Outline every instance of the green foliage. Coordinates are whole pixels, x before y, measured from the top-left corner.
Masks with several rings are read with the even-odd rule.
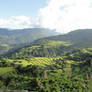
[[[13,90],[25,90],[43,92],[91,92],[92,88],[91,89],[92,81],[92,48],[89,48],[88,43],[91,47],[91,39],[87,42],[83,43],[88,39],[85,32],[84,33],[81,39],[80,35],[83,33],[83,32],[79,30],[78,32],[72,32],[68,34],[64,35],[41,39],[34,42],[32,44],[16,50],[16,51],[9,53],[5,56],[7,57],[2,57],[0,60],[0,89]],[[6,45],[1,44],[4,45],[0,47],[9,47]],[[88,30],[88,34],[92,33],[90,32],[92,31]],[[83,42],[82,38],[83,40],[85,35],[86,37],[85,39]],[[78,36],[76,39],[76,35]],[[78,47],[82,47],[82,48],[78,48]],[[87,48],[83,48],[83,47],[85,47]]]
[[[63,55],[64,53],[71,44],[67,42],[57,41],[56,41],[44,40],[46,41],[42,40],[40,42],[40,40],[28,46],[18,50],[13,53],[9,54],[8,57],[15,59],[23,59],[27,58],[27,59],[31,57],[55,57]]]
[[[71,51],[73,52],[65,54],[68,56],[58,57],[52,57],[54,58],[48,57],[33,57],[22,59],[14,59],[2,58],[0,62],[0,64],[2,67],[0,69],[0,87],[1,89],[20,90],[18,89],[25,90],[33,91],[46,92],[52,92],[50,91],[57,92],[63,92],[61,91],[69,92],[67,91],[74,92],[86,92],[91,90],[91,82],[90,82],[92,79],[92,71],[91,67],[92,62],[90,54],[88,54],[89,52],[91,53],[89,49],[82,50],[81,48],[81,53],[80,53],[76,51]],[[73,57],[78,53],[79,55],[78,57],[80,58],[78,62],[78,59],[77,62],[73,60],[75,59],[73,58],[71,58],[71,61],[70,59],[71,53],[73,54],[72,57]],[[85,56],[83,60],[83,58],[81,54],[84,54],[84,56],[86,52],[88,55],[88,56],[85,60]],[[82,60],[84,61],[81,61]],[[5,62],[7,63],[4,63]],[[10,66],[12,67],[9,67]]]
[[[12,67],[1,67],[0,70],[0,76],[10,72],[14,71],[14,68]]]
[[[11,30],[9,29],[0,28],[0,55],[7,54],[5,53],[10,52],[14,51],[14,50],[27,45],[35,40],[45,37],[57,35],[58,34],[55,30],[51,30],[42,28],[38,28],[24,29]]]

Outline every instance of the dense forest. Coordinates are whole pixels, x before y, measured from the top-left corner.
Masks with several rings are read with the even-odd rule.
[[[92,43],[90,38],[92,35],[91,28],[90,30],[86,29],[87,30],[79,30],[71,32],[68,34],[51,37],[40,39],[33,42],[27,45],[21,47],[17,49],[10,52],[5,53],[4,55],[0,57],[0,90],[24,90],[42,92],[92,92],[92,86],[91,88],[92,82],[92,46],[91,48]],[[90,33],[90,37],[89,35]]]
[[[1,58],[0,63],[0,89],[13,90],[15,89],[20,90],[20,89],[23,90],[35,91],[42,92],[52,92],[50,91],[57,92],[78,92],[91,92],[92,88],[91,89],[92,77],[92,49],[76,49],[78,50],[74,50],[68,53],[66,53],[66,55],[62,57],[36,57],[20,58],[20,55],[19,58],[15,59],[11,58],[11,59],[7,57],[8,58]]]

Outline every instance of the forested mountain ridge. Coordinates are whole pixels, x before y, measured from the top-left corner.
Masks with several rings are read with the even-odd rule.
[[[35,40],[36,40],[40,38],[51,36],[53,36],[58,34],[60,34],[55,31],[56,30],[51,30],[42,28],[38,28],[24,29],[18,29],[14,30],[12,29],[8,29],[0,28],[0,48],[1,52],[0,50],[0,55],[4,54],[11,50],[12,52],[14,48],[15,49],[18,49],[16,48],[22,47],[26,45],[27,45]]]
[[[92,34],[91,30],[86,31],[80,30],[78,32],[76,31],[68,33],[68,34],[57,36],[36,40],[28,45],[24,45],[24,46],[17,49],[12,52],[8,53],[4,56],[0,58],[0,89],[13,90],[18,90],[20,89],[32,91],[47,92],[92,92],[92,50],[91,43],[92,45],[91,38]],[[82,39],[90,39],[87,41]],[[4,47],[6,47],[6,45],[1,45]]]
[[[35,40],[39,39],[40,38],[51,36],[53,36],[58,34],[60,34],[55,31],[56,30],[52,30],[41,28],[37,28],[23,29],[15,29],[17,30],[13,29],[15,30],[11,29],[8,29],[0,28],[0,44],[11,44],[9,45],[13,44],[17,44],[30,43]]]
[[[83,47],[92,47],[92,29],[78,29],[80,30],[75,30],[66,34],[62,35],[55,36],[51,37],[44,38],[44,40],[49,40],[62,41],[69,42],[73,44],[75,48],[76,47],[80,47],[78,48]]]
[[[12,52],[14,50],[12,49],[18,47],[22,48],[24,46],[29,44],[29,47],[33,45],[32,44],[34,45],[33,43],[37,44],[35,43],[39,43],[40,47],[42,42],[42,44],[43,44],[49,41],[50,41],[52,45],[53,43],[55,48],[55,44],[59,45],[58,44],[54,42],[58,41],[56,42],[60,41],[58,42],[62,41],[61,42],[69,43],[72,45],[70,46],[66,46],[68,47],[60,45],[58,46],[60,47],[55,50],[54,48],[55,53],[57,53],[59,51],[64,52],[65,48],[66,50],[70,50],[74,48],[84,48],[82,47],[87,48],[92,47],[92,29],[82,29],[73,31],[69,33],[63,35],[57,35],[58,33],[56,33],[56,32],[52,30],[52,31],[45,29],[39,29],[36,28],[32,29],[25,29],[21,30],[9,31],[11,30],[7,31],[6,30],[8,29],[3,29],[6,31],[1,30],[0,37],[1,35],[0,44],[1,42],[0,49],[1,47],[1,52],[0,52],[1,54],[5,54],[7,52],[11,49]],[[50,52],[52,51],[50,47],[49,53]],[[52,37],[46,37],[47,35],[50,36]],[[58,36],[52,36],[55,35],[56,35]],[[48,52],[48,50],[46,47],[45,50],[46,48]],[[40,50],[44,51],[41,49],[40,49]],[[47,38],[42,38],[45,37]],[[53,55],[56,56],[58,55]],[[30,42],[34,42],[32,43]],[[43,56],[45,56],[44,54]],[[47,54],[46,56],[48,56]],[[2,47],[3,46],[5,47]]]
[[[13,58],[11,56],[11,59],[7,57],[6,59],[5,57],[0,59],[0,88],[2,89],[6,88],[10,90],[11,89],[15,90],[22,89],[31,91],[31,90],[35,91],[44,92],[52,92],[50,91],[60,92],[64,91],[66,92],[70,91],[71,92],[91,92],[92,90],[91,84],[92,84],[92,48],[88,49],[77,49],[73,50],[61,57],[37,57]]]
[[[90,29],[86,29],[82,30],[83,29],[79,30],[76,30],[64,35],[55,36],[44,38],[37,40],[36,40],[32,43],[27,46],[20,49],[19,49],[13,53],[9,54],[15,57],[26,57],[24,56],[28,57],[32,56],[35,57],[55,57],[64,55],[64,53],[68,52],[74,49],[81,48],[91,48],[92,46],[92,38],[91,40],[92,36],[92,30]]]
[[[39,40],[39,41],[32,43],[31,44],[31,45],[26,46],[15,51],[11,53],[8,53],[8,57],[11,56],[9,57],[18,58],[22,58],[37,57],[55,57],[63,55],[65,51],[66,51],[70,48],[71,44],[72,43],[60,41],[45,40]]]

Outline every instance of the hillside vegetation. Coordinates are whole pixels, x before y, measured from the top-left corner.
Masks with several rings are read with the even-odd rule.
[[[39,40],[39,41],[32,43],[32,44],[25,47],[17,50],[14,52],[9,54],[8,57],[11,56],[9,57],[16,58],[21,58],[36,57],[55,57],[63,55],[65,51],[67,51],[71,45],[71,43],[67,42],[59,41],[45,40]]]
[[[33,57],[21,59],[22,58],[11,59],[7,57],[8,58],[2,58],[0,61],[0,72],[1,70],[0,77],[0,83],[1,89],[5,88],[6,89],[12,89],[10,90],[19,89],[30,90],[42,92],[49,92],[53,91],[58,92],[62,92],[63,89],[66,92],[70,91],[71,92],[91,92],[91,85],[90,87],[92,80],[92,57],[92,49],[90,48],[91,49],[87,48],[89,49],[79,49],[73,50],[67,53],[62,57],[52,57],[54,58],[48,57]]]
[[[60,34],[55,31],[56,30],[52,30],[41,28],[37,28],[23,29],[18,29],[14,30],[12,29],[8,29],[0,28],[0,55],[7,54],[5,53],[10,52],[14,51],[14,50],[29,44],[35,40],[45,37],[54,36],[58,34]]]
[[[51,40],[58,41],[62,41],[69,42],[73,44],[73,48],[78,48],[83,47],[81,48],[85,47],[84,48],[92,47],[92,29],[78,29],[80,30],[76,30],[64,35],[55,36],[51,37],[43,38],[46,40]]]
[[[3,90],[3,89],[8,90],[25,90],[43,92],[92,92],[92,48],[91,44],[92,44],[91,38],[92,34],[91,29],[90,30],[86,29],[87,30],[76,30],[78,31],[71,32],[68,34],[51,37],[36,40],[32,43],[28,45],[26,45],[3,55],[0,59],[0,89]],[[5,45],[3,45],[3,47],[8,47]]]

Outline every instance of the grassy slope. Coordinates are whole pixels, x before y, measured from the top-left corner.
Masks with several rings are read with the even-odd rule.
[[[14,71],[14,68],[12,67],[0,67],[0,76],[10,72]]]
[[[66,51],[68,47],[71,46],[71,43],[67,42],[59,41],[45,40],[40,40],[28,46],[15,51],[15,52],[9,54],[10,58],[12,56],[14,58],[21,58],[26,57],[27,58],[32,56],[35,57],[50,57],[59,56],[64,53],[63,52],[65,49]]]
[[[10,62],[11,63],[23,65],[23,66],[32,65],[42,66],[55,64],[55,62],[53,62],[53,58],[41,57],[33,57],[31,58],[27,59],[29,60],[19,59],[14,60],[12,59],[3,59],[7,62]]]
[[[34,65],[43,67],[47,65],[53,66],[54,64],[56,67],[56,68],[52,70],[51,68],[47,70],[46,70],[49,75],[51,79],[54,79],[54,77],[57,79],[61,77],[61,75],[63,72],[63,70],[66,74],[65,78],[68,74],[71,78],[72,76],[74,80],[72,80],[73,82],[79,79],[79,80],[81,79],[82,81],[82,78],[80,78],[81,74],[83,76],[85,76],[85,73],[89,71],[87,70],[90,69],[91,71],[91,67],[90,66],[85,64],[86,60],[85,62],[85,58],[84,60],[81,60],[82,56],[81,58],[81,54],[86,55],[87,52],[87,54],[90,53],[88,54],[92,53],[91,51],[92,49],[90,48],[86,49],[76,50],[72,51],[73,56],[72,54],[72,57],[74,58],[69,59],[68,60],[69,56],[59,57],[54,58],[48,57],[31,57],[27,59],[14,59],[16,60],[12,59],[5,59],[3,60],[7,62],[14,63],[16,65],[22,65],[26,67],[28,65]],[[15,70],[11,67],[7,67],[5,68],[0,68],[1,73],[0,75],[5,74],[9,72],[13,71]],[[80,59],[79,61],[75,61],[74,59],[76,56],[76,54],[78,54],[80,58]],[[62,63],[64,60],[65,66],[62,70],[62,68],[59,68],[60,66],[61,67],[63,63]],[[66,81],[63,79],[62,79],[64,83],[64,85],[67,80]],[[79,84],[75,82],[75,86],[77,84]],[[71,53],[69,53],[70,55],[71,57]],[[70,82],[68,83],[71,83],[71,79]],[[58,65],[58,68],[57,67]]]

